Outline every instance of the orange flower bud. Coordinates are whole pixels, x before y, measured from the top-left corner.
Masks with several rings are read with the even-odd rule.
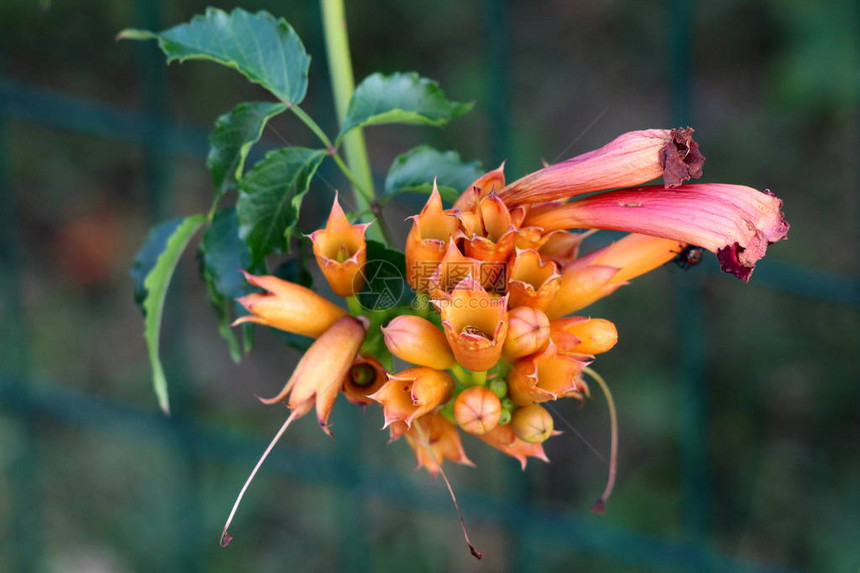
[[[544,347],[550,336],[550,321],[543,312],[535,308],[527,306],[519,306],[510,311],[508,317],[509,325],[503,348],[505,358],[512,360],[534,353]]]
[[[629,280],[654,269],[673,259],[686,245],[677,241],[637,234],[631,234],[604,248],[589,254],[566,265],[562,273],[560,290],[545,311],[550,318],[562,316],[580,309],[610,294]]]
[[[567,317],[550,321],[551,338],[556,345],[560,353],[572,353],[593,355],[606,352],[615,346],[618,339],[617,329],[613,323],[605,319],[580,317]]]
[[[260,399],[264,404],[272,404],[287,400],[287,406],[294,411],[291,418],[304,416],[315,404],[319,425],[329,434],[328,418],[346,375],[352,365],[359,348],[364,340],[366,332],[366,324],[360,320],[347,316],[339,319],[314,342],[300,360],[294,372],[279,394],[270,399]]]
[[[453,393],[454,383],[450,375],[445,372],[426,367],[419,366],[406,369],[397,374],[388,374],[388,380],[382,388],[368,397],[383,405],[385,422],[383,428],[389,426],[392,422],[399,421],[405,422],[407,426],[411,426],[413,420],[428,413],[448,400]]]
[[[526,442],[518,438],[509,424],[505,425],[498,425],[490,431],[477,436],[489,445],[518,460],[521,464],[522,469],[525,470],[528,457],[534,457],[549,462],[544,451],[542,444],[534,444]]]
[[[457,397],[454,403],[454,418],[458,426],[466,432],[476,435],[483,434],[491,430],[498,424],[501,411],[501,403],[499,398],[488,388],[481,386],[474,386],[465,389]]]
[[[370,223],[365,224],[351,225],[343,212],[336,194],[325,228],[314,232],[309,237],[312,242],[314,254],[318,265],[333,291],[340,296],[350,296],[361,290],[365,281],[362,269],[366,261],[366,247],[365,232]]]
[[[273,276],[256,276],[244,272],[246,279],[250,284],[265,289],[268,293],[255,293],[237,299],[252,314],[238,318],[233,324],[255,323],[314,338],[318,337],[330,327],[338,319],[347,315],[346,311],[318,294],[300,285],[282,280]]]
[[[542,407],[536,404],[532,404],[516,409],[513,413],[510,425],[515,435],[520,439],[526,442],[534,444],[538,444],[543,442],[553,434],[553,421],[552,417],[548,411]]]
[[[470,466],[475,466],[466,455],[456,426],[439,413],[431,413],[418,418],[412,427],[405,432],[406,440],[415,453],[418,468],[425,467],[431,475],[437,475],[445,459],[458,463]],[[421,431],[426,441],[422,440]],[[420,426],[420,433],[416,426]]]
[[[550,344],[545,351],[517,360],[507,377],[509,398],[517,405],[523,406],[533,403],[568,397],[582,398],[583,393],[587,394],[588,390],[580,375],[581,370],[588,362],[584,356],[573,356],[558,353],[554,344]]]
[[[347,400],[353,404],[361,406],[365,406],[373,402],[369,396],[379,390],[387,380],[387,373],[381,363],[373,357],[358,355],[344,378],[342,390]]]
[[[459,223],[452,213],[443,209],[441,197],[434,180],[433,191],[419,215],[412,217],[413,225],[406,240],[405,255],[407,281],[416,292],[428,292],[428,280],[433,274],[444,255],[449,241],[458,231]]]
[[[557,266],[551,261],[545,263],[536,250],[521,250],[517,249],[508,266],[507,281],[508,291],[510,298],[509,303],[512,307],[523,306],[530,306],[542,310],[548,306],[555,296],[559,289],[561,276],[558,272]]]
[[[440,308],[443,328],[449,344],[459,364],[468,369],[475,371],[486,371],[493,367],[499,360],[508,328],[507,296],[499,298],[489,295],[470,275],[458,285],[447,299],[434,301]]]
[[[387,326],[381,328],[387,349],[395,356],[407,362],[440,370],[447,370],[457,364],[443,332],[427,319],[412,315],[401,315],[389,322]]]

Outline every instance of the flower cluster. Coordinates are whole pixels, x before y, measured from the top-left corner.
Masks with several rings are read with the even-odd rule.
[[[508,185],[501,166],[473,182],[447,210],[435,185],[422,211],[414,217],[405,247],[405,279],[415,292],[418,303],[379,325],[386,352],[410,366],[398,371],[386,371],[383,357],[361,351],[371,323],[357,311],[352,314],[306,288],[269,276],[247,276],[248,282],[266,291],[239,299],[250,313],[236,322],[256,322],[316,339],[281,392],[264,403],[285,402],[292,412],[284,427],[315,408],[318,421],[326,432],[331,409],[340,393],[355,404],[380,403],[391,441],[405,436],[420,466],[436,476],[446,460],[471,465],[460,439],[467,432],[525,465],[529,456],[547,461],[542,442],[557,433],[546,403],[566,397],[581,401],[590,395],[584,375],[593,375],[588,365],[615,345],[618,335],[612,321],[586,316],[570,316],[637,277],[676,258],[691,245],[715,252],[724,270],[746,281],[768,245],[785,238],[788,228],[781,212],[781,201],[771,194],[739,185],[684,183],[701,176],[703,159],[688,129],[630,131],[600,149],[542,169]],[[316,261],[335,294],[353,298],[364,286],[363,266],[366,260],[365,224],[350,224],[336,198],[325,228],[310,234]],[[612,229],[631,233],[615,243],[582,256],[579,248],[592,229]],[[662,176],[663,185],[637,187]]]

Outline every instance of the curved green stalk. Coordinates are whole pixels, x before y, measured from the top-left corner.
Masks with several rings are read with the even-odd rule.
[[[332,88],[339,124],[343,124],[349,102],[355,87],[348,40],[343,0],[321,0],[323,23]],[[361,212],[371,210],[380,220],[380,224],[372,226],[368,229],[368,236],[385,244],[389,243],[383,231],[381,216],[375,206],[376,198],[368,156],[362,130],[354,129],[344,137],[343,142],[346,162],[354,178],[354,196],[357,206],[357,211]]]

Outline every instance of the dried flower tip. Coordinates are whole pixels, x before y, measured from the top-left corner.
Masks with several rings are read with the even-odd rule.
[[[499,397],[486,387],[478,386],[473,386],[462,391],[457,397],[454,403],[454,418],[459,427],[466,432],[475,435],[483,434],[493,429],[498,423],[501,412],[501,403]]]
[[[698,146],[692,137],[693,130],[689,127],[670,130],[658,129],[634,131],[623,134],[601,148],[575,157],[532,173],[512,183],[500,192],[500,196],[510,205],[551,201],[568,198],[574,195],[613,188],[628,187],[641,184],[663,176],[667,187],[677,186],[687,179],[701,177],[704,158],[698,151]]]

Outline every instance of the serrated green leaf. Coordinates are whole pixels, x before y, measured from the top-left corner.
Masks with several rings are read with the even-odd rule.
[[[167,57],[169,63],[176,60],[182,62],[189,59],[209,60],[237,70],[252,82],[259,84],[285,103],[298,104],[303,100],[307,87],[307,76],[310,60],[300,39],[291,26],[283,19],[278,19],[263,11],[252,14],[238,8],[229,13],[215,8],[208,8],[204,15],[195,16],[190,22],[176,26],[158,33],[131,29],[122,31],[118,37],[122,39],[146,40],[155,39]]]
[[[205,214],[186,217],[181,217],[160,224],[153,228],[136,258],[131,273],[135,286],[135,298],[144,315],[144,333],[153,374],[153,386],[161,408],[169,414],[169,402],[166,379],[159,356],[159,341],[163,310],[168,286],[176,266],[186,246],[195,233],[206,221]]]
[[[251,253],[251,264],[257,266],[267,254],[282,252],[297,222],[302,200],[308,189],[309,183],[327,152],[297,147],[289,147],[270,152],[249,171],[245,175],[239,183],[239,196],[236,206],[239,225],[239,235],[247,244]]]
[[[432,190],[433,179],[437,179],[438,188],[443,200],[452,203],[457,199],[460,193],[483,174],[479,161],[463,162],[458,153],[451,151],[442,152],[424,144],[399,156],[394,160],[386,178],[383,197],[389,198],[396,194],[406,192],[417,192],[429,194]]]
[[[234,187],[242,176],[245,161],[252,145],[259,141],[268,120],[286,110],[287,106],[281,103],[263,102],[245,102],[238,105],[231,111],[221,116],[216,120],[215,127],[209,138],[210,150],[207,158],[207,162],[216,190],[216,199]]]
[[[230,325],[236,312],[235,299],[247,295],[255,290],[245,281],[240,269],[254,273],[259,271],[251,267],[251,255],[247,245],[238,237],[238,225],[235,209],[231,207],[216,213],[211,224],[203,234],[197,253],[200,266],[200,273],[206,286],[209,299],[218,317],[219,333],[227,341],[232,359],[236,362],[240,361],[242,355],[238,338]],[[242,328],[250,329],[253,325],[243,325]],[[249,350],[249,345],[245,344],[245,352]]]
[[[459,103],[448,100],[436,82],[419,76],[414,73],[396,73],[387,76],[377,73],[366,78],[356,89],[350,101],[338,140],[349,131],[357,127],[390,123],[442,126],[452,119],[468,112],[473,107],[473,103]]]

